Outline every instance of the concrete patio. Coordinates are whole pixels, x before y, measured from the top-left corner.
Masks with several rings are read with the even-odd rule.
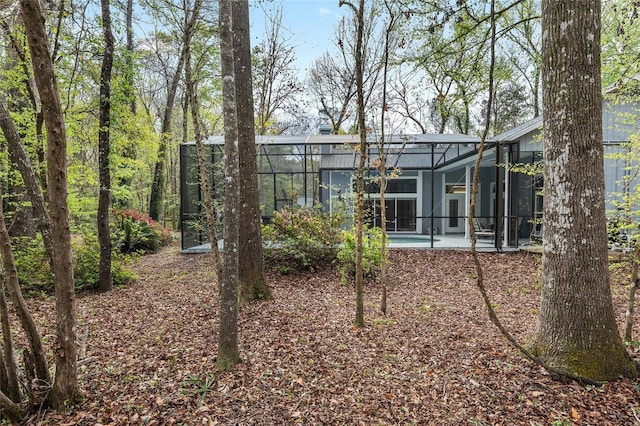
[[[469,250],[471,247],[471,240],[462,234],[436,235],[432,243],[430,236],[426,235],[402,233],[390,234],[390,239],[388,247],[392,249],[436,249]],[[488,252],[497,251],[493,240],[489,238],[477,238],[476,247],[478,251]],[[211,249],[211,245],[207,243],[201,245],[182,250],[183,254],[204,253],[208,253]],[[528,239],[520,241],[519,247],[503,247],[501,251],[515,251],[531,245]],[[219,249],[223,249],[223,243],[221,239],[218,244]]]

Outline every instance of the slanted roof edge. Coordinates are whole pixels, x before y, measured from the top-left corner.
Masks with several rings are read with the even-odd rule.
[[[256,144],[293,145],[325,145],[348,144],[357,144],[359,141],[358,135],[330,135],[308,134],[310,135],[290,136],[256,136]],[[387,143],[398,144],[406,143],[411,144],[448,143],[479,143],[480,139],[478,137],[461,134],[395,134],[386,136]],[[217,135],[211,136],[204,142],[208,145],[224,145],[224,136]],[[375,142],[380,136],[371,134],[368,138],[369,142]],[[194,145],[194,142],[188,142],[183,145]]]
[[[542,128],[543,122],[542,116],[539,116],[524,123],[504,132],[493,137],[488,139],[489,142],[515,142],[527,134]]]

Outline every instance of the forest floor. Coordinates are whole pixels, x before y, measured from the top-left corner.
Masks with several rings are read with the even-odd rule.
[[[85,401],[64,414],[45,410],[29,417],[25,423],[45,425],[279,425],[283,424],[384,425],[640,425],[640,381],[623,379],[596,388],[557,378],[529,362],[513,349],[491,324],[475,284],[475,272],[469,251],[399,250],[391,254],[388,316],[378,311],[381,289],[377,282],[365,285],[365,328],[354,327],[354,293],[351,286],[341,284],[337,271],[330,268],[288,275],[267,274],[275,299],[244,306],[239,317],[239,341],[243,362],[230,372],[218,372],[215,367],[219,305],[210,259],[207,255],[183,255],[175,244],[158,253],[140,258],[134,266],[138,281],[108,293],[79,295],[77,302],[80,357],[91,361],[80,367],[79,378]],[[526,253],[498,254],[480,254],[485,271],[486,284],[499,317],[520,342],[527,342],[536,328],[540,293],[540,256]],[[54,331],[53,301],[47,298],[29,301],[39,322],[47,347],[51,347]],[[624,318],[627,268],[612,268],[614,303],[620,325]]]

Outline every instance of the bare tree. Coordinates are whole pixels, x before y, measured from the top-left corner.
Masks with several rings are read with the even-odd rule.
[[[424,84],[421,84],[421,79],[415,71],[409,72],[405,72],[402,67],[398,67],[397,77],[389,82],[390,89],[394,100],[394,112],[405,119],[409,125],[416,126],[420,134],[426,134],[431,130],[429,126],[432,101],[424,91]]]
[[[386,316],[387,312],[387,281],[386,277],[388,260],[387,239],[387,226],[385,194],[387,187],[388,160],[390,148],[386,141],[386,127],[389,95],[387,86],[391,57],[393,34],[397,21],[400,15],[398,10],[387,0],[385,0],[384,4],[387,20],[384,32],[384,46],[381,66],[382,68],[382,99],[380,111],[380,138],[377,143],[378,147],[378,157],[373,163],[379,173],[380,183],[379,188],[382,237],[381,246],[381,256],[382,260],[380,270],[380,280],[382,291],[380,309]]]
[[[355,97],[355,89],[354,70],[349,67],[341,67],[329,52],[325,52],[322,57],[316,59],[309,72],[309,85],[310,91],[313,96],[319,103],[319,111],[321,115],[327,118],[334,134],[338,134],[346,121],[352,117],[353,113],[352,99]]]
[[[506,15],[508,29],[505,33],[508,45],[504,50],[506,58],[527,86],[531,99],[528,105],[534,118],[540,116],[540,94],[541,74],[539,0],[523,0],[514,9],[514,13]]]
[[[363,282],[363,244],[364,222],[364,172],[367,159],[367,131],[365,123],[364,65],[363,42],[365,28],[364,26],[365,0],[360,0],[357,6],[353,3],[341,0],[340,6],[346,5],[350,8],[355,18],[356,28],[356,44],[354,52],[355,70],[355,83],[357,106],[357,124],[360,138],[358,151],[359,157],[356,178],[356,208],[355,212],[356,240],[355,281],[356,307],[355,324],[360,327],[364,325]]]
[[[282,5],[279,5],[270,19],[266,26],[266,37],[254,50],[255,63],[254,70],[255,89],[257,101],[256,122],[256,133],[260,135],[273,134],[280,134],[286,131],[289,126],[279,119],[278,113],[289,117],[297,114],[296,105],[298,101],[297,97],[302,93],[303,87],[297,76],[297,70],[294,65],[295,59],[295,49],[281,33],[283,14]]]
[[[365,113],[369,110],[375,109],[373,99],[380,94],[379,85],[379,79],[381,74],[380,61],[384,36],[380,37],[376,27],[378,19],[378,13],[375,7],[370,7],[363,11],[362,22],[362,34],[361,47],[358,54],[358,22],[355,16],[351,19],[343,18],[336,28],[335,42],[337,49],[337,54],[331,54],[327,52],[315,62],[310,71],[308,87],[313,98],[318,103],[320,116],[326,117],[332,129],[334,134],[347,130],[342,127],[351,121],[357,129],[357,117],[356,56],[362,61],[362,74],[363,98]]]

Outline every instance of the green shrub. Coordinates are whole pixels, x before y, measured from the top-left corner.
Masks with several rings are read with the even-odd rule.
[[[345,216],[339,214],[329,215],[317,209],[302,208],[296,209],[284,209],[275,213],[270,224],[263,226],[263,237],[265,244],[264,254],[267,265],[289,272],[298,269],[310,270],[324,264],[331,264],[335,259],[336,253],[342,238],[340,228],[345,224]]]
[[[52,276],[49,265],[49,259],[45,252],[41,235],[38,234],[34,237],[17,237],[12,239],[12,248],[19,281],[24,295],[27,296],[44,293],[48,293],[52,292]]]
[[[379,271],[382,260],[382,232],[381,228],[375,227],[370,229],[366,229],[363,236],[363,257],[362,261],[363,273],[364,277],[373,277]],[[345,283],[348,277],[355,277],[356,245],[356,231],[353,229],[349,231],[342,231],[342,243],[339,248],[337,254],[337,265],[343,281]]]
[[[82,239],[75,240],[73,244],[73,255],[74,281],[76,292],[80,292],[86,290],[94,290],[98,287],[99,279],[100,247],[95,233],[89,232],[85,232]],[[130,260],[127,254],[113,253],[111,269],[113,286],[123,286],[136,279],[132,271],[125,266]]]
[[[53,279],[49,265],[49,260],[45,253],[42,239],[39,234],[36,238],[26,237],[17,238],[13,240],[13,249],[19,281],[24,295],[29,296],[40,294],[53,294]],[[72,242],[72,256],[75,288],[77,292],[96,289],[99,279],[99,246],[95,231],[85,230],[80,234],[75,236]],[[112,261],[112,277],[114,285],[124,285],[135,279],[135,275],[126,266],[131,256],[113,252]]]
[[[114,219],[113,223],[112,236],[114,240],[114,249],[118,250],[122,253],[154,252],[163,246],[169,244],[171,240],[170,230],[161,226],[145,213],[135,210],[128,209],[114,211]]]

